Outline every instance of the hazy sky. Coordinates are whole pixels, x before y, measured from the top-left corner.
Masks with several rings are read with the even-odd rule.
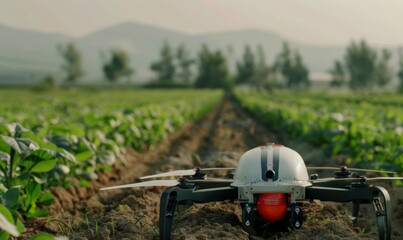
[[[141,22],[190,34],[249,28],[256,28],[275,32],[290,40],[314,44],[329,45],[344,44],[353,39],[365,38],[373,44],[390,45],[403,44],[403,1],[399,0],[278,0],[132,0],[0,0],[0,24],[27,29],[60,33],[71,36],[82,36],[86,34],[121,22],[132,21]]]

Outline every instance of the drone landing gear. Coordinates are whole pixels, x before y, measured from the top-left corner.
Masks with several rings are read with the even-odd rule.
[[[160,216],[159,225],[160,235],[160,239],[167,240],[171,238],[172,225],[173,221],[174,212],[177,205],[189,205],[193,203],[206,203],[216,201],[233,200],[237,198],[237,189],[229,187],[214,188],[198,190],[194,188],[185,188],[171,187],[173,188],[168,188],[162,193],[160,203]]]
[[[380,240],[391,240],[391,208],[390,197],[387,190],[382,187],[378,186],[373,186],[366,188],[349,188],[351,189],[335,188],[314,186],[306,188],[306,199],[317,199],[323,201],[348,202],[352,200],[353,204],[352,218],[353,222],[357,222],[360,204],[372,204],[374,208],[378,225],[379,237]]]

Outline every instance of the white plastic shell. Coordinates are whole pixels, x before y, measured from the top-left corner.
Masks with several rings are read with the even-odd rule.
[[[294,187],[304,187],[312,185],[309,179],[307,169],[301,156],[295,151],[285,146],[273,144],[269,144],[264,146],[254,148],[243,154],[239,161],[234,177],[234,181],[231,185],[235,187],[252,187],[252,192],[267,192],[278,191],[280,186],[285,187],[284,189],[290,189],[285,186]],[[274,176],[268,178],[266,172],[270,171],[274,172]],[[273,187],[277,186],[273,191]]]

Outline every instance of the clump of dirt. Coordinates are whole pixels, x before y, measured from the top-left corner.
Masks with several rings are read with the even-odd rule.
[[[236,167],[238,160],[245,151],[268,142],[277,142],[296,149],[305,158],[306,162],[319,166],[336,165],[328,161],[320,150],[307,144],[290,139],[284,134],[276,134],[259,123],[227,97],[219,106],[199,121],[180,130],[154,149],[140,153],[132,152],[127,153],[128,165],[117,165],[112,173],[106,173],[93,183],[93,187],[85,190],[79,187],[55,190],[58,200],[53,209],[64,208],[65,213],[55,215],[69,224],[52,228],[54,232],[68,236],[72,239],[158,239],[159,200],[163,188],[126,189],[100,192],[96,189],[102,186],[122,184],[137,181],[140,176],[172,170],[192,168],[196,166],[209,167]],[[301,229],[268,233],[263,237],[250,234],[242,227],[240,205],[228,202],[216,202],[204,204],[195,204],[189,207],[179,206],[175,214],[172,235],[172,239],[331,239],[378,239],[378,233],[375,216],[371,204],[363,205],[357,223],[353,224],[349,217],[352,203],[340,204],[315,201],[303,203],[305,221]],[[393,239],[401,239],[403,235],[403,189],[394,189],[390,191],[393,201]],[[228,171],[208,172],[209,176],[220,177],[228,177]],[[72,224],[74,218],[80,219]]]

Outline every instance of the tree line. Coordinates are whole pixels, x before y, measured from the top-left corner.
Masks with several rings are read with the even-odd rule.
[[[245,45],[241,59],[236,61],[235,74],[230,73],[228,59],[220,49],[211,49],[206,44],[202,45],[196,57],[192,57],[185,45],[181,44],[175,48],[171,46],[168,42],[164,42],[160,50],[159,59],[150,63],[149,68],[154,77],[145,86],[162,87],[185,87],[208,88],[231,88],[236,85],[245,85],[260,88],[284,87],[294,89],[308,88],[311,84],[309,77],[309,69],[305,64],[301,55],[296,49],[292,49],[285,41],[282,48],[272,64],[268,64],[265,58],[266,54],[261,44],[254,49],[249,45]],[[390,83],[395,74],[390,66],[391,52],[384,48],[380,55],[364,41],[352,42],[347,48],[343,60],[336,60],[333,67],[329,71],[332,77],[331,87],[349,86],[353,90],[366,90],[384,86]],[[102,71],[104,76],[109,82],[114,83],[123,78],[130,79],[135,72],[131,64],[129,55],[124,50],[113,49],[103,57]],[[74,44],[70,43],[63,46],[58,46],[58,50],[64,61],[61,67],[64,73],[64,82],[71,84],[76,83],[85,73],[82,66],[82,56]],[[399,51],[399,70],[397,75],[400,80],[400,90],[403,91],[403,51]]]
[[[333,67],[329,71],[332,77],[331,86],[336,87],[347,86],[353,90],[359,91],[366,90],[372,90],[375,88],[381,88],[390,83],[395,76],[399,78],[399,91],[403,93],[403,51],[401,48],[398,53],[399,63],[397,74],[390,65],[392,54],[389,49],[382,49],[379,54],[376,49],[369,46],[364,39],[358,42],[353,41],[347,48],[342,60],[335,60]]]

